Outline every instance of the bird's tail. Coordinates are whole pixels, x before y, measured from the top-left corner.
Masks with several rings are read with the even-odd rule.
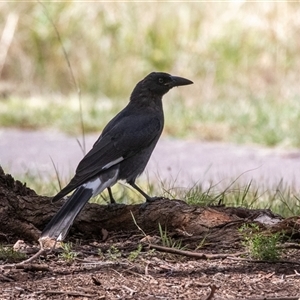
[[[48,238],[55,239],[58,241],[62,241],[66,236],[76,217],[80,212],[84,206],[89,200],[93,195],[92,189],[88,189],[84,186],[80,186],[73,194],[64,204],[57,213],[46,226],[41,235],[41,238]]]
[[[57,213],[46,226],[41,235],[41,239],[49,238],[54,239],[58,241],[62,241],[66,236],[75,219],[80,212],[91,197],[101,193],[104,189],[109,187],[116,183],[117,180],[118,170],[115,170],[109,174],[104,174],[80,186],[76,190],[72,195],[64,204]]]

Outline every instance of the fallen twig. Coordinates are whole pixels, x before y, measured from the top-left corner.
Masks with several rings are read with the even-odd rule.
[[[285,277],[287,278],[292,277],[300,276],[300,275],[299,271],[298,273],[297,270],[294,270],[295,273],[290,275],[286,275]]]
[[[214,285],[211,285],[209,286],[211,290],[209,294],[205,299],[206,300],[211,300],[212,299],[217,288],[216,285],[212,284]]]
[[[17,269],[21,269],[33,271],[48,271],[51,269],[47,266],[49,265],[44,264],[40,265],[41,264],[32,264],[32,262],[38,258],[46,252],[46,250],[45,249],[41,247],[41,248],[38,252],[28,259],[25,260],[19,263],[13,264],[9,264],[3,265],[2,264],[1,269],[13,269],[13,268]]]
[[[123,288],[130,292],[130,296],[134,295],[137,291],[134,290],[124,285],[122,285]]]
[[[181,255],[185,256],[190,257],[201,259],[221,259],[231,257],[239,256],[244,254],[247,252],[240,252],[233,254],[207,254],[196,252],[189,251],[177,249],[175,248],[166,247],[158,245],[153,244],[149,244],[149,248],[152,249],[158,250],[159,251],[164,252]]]
[[[58,294],[60,295],[62,294],[67,296],[84,297],[93,297],[95,296],[90,294],[74,291],[69,291],[51,290],[48,290],[44,291],[39,291],[35,292],[35,294],[58,295]],[[98,298],[96,299],[100,299],[102,298]]]
[[[50,269],[48,265],[44,264],[18,264],[14,267],[16,267],[16,269],[22,269],[28,271],[50,271]]]
[[[280,263],[298,265],[300,265],[300,262],[295,261],[281,260],[274,261],[262,260],[255,260],[244,258],[235,257],[231,256],[228,256],[227,258],[232,260],[239,261],[244,261],[252,263],[273,263],[271,264],[278,263],[276,264]]]
[[[251,298],[246,299],[248,300],[299,300],[300,296],[293,296],[291,297],[267,297]]]
[[[279,246],[277,247],[280,249],[300,249],[300,244],[296,243],[285,243]]]
[[[28,259],[24,261],[23,261],[17,265],[27,264],[32,262],[38,258],[46,252],[46,250],[42,248],[38,251],[38,252]]]
[[[1,266],[2,269],[20,269],[28,271],[50,271],[50,269],[48,265],[44,264],[23,264],[19,263],[21,264],[9,264]]]
[[[13,282],[14,280],[6,276],[5,275],[0,273],[0,281]]]

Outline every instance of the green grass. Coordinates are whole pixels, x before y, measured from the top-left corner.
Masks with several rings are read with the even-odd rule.
[[[226,100],[219,102],[206,103],[193,107],[188,107],[177,91],[171,91],[169,95],[165,96],[165,112],[166,118],[164,135],[179,138],[191,138],[201,140],[227,142],[246,144],[258,144],[272,147],[277,146],[289,148],[294,147],[300,147],[300,129],[298,125],[300,117],[300,98],[289,99],[284,103],[277,103],[272,99],[235,100],[235,101]],[[81,132],[79,106],[77,97],[65,98],[61,97],[54,99],[46,99],[33,98],[29,99],[13,98],[0,102],[0,126],[37,129],[50,128],[55,128],[70,134],[79,136]],[[127,104],[127,99],[121,102],[108,99],[99,99],[95,101],[88,97],[82,97],[82,103],[85,132],[99,132],[114,115]]]
[[[300,115],[300,98],[288,99],[285,103],[277,102],[271,98],[259,99],[254,98],[252,99],[238,99],[218,101],[202,104],[198,106],[186,107],[185,103],[180,101],[168,102],[166,106],[166,120],[165,133],[177,137],[216,141],[240,143],[243,144],[258,144],[268,146],[300,147],[300,132],[298,124]]]
[[[5,246],[1,244],[0,245],[0,261],[2,261],[6,263],[15,263],[23,260],[27,257],[26,256],[25,254],[14,250],[13,247],[9,246]]]
[[[211,185],[208,189],[204,190],[201,186],[195,185],[188,189],[178,190],[172,195],[176,198],[181,199],[192,205],[201,205],[205,206],[210,205],[223,205],[237,207],[245,207],[251,209],[270,209],[272,212],[277,213],[284,217],[294,216],[300,214],[300,197],[298,193],[290,189],[286,186],[282,186],[280,183],[272,189],[268,187],[267,189],[262,186],[258,187],[253,186],[251,182],[243,186],[239,185],[233,182],[224,188],[221,188],[217,185]]]
[[[273,212],[285,217],[300,215],[300,194],[296,191],[292,190],[287,186],[282,186],[280,183],[272,189],[268,188],[253,186],[251,182],[243,186],[236,184],[234,181],[225,188],[215,184],[204,190],[199,184],[184,188],[178,188],[175,182],[152,181],[139,179],[137,184],[150,195],[166,197],[172,199],[181,199],[192,205],[199,205],[203,206],[223,204],[227,206],[240,207],[245,207],[251,209],[269,209]],[[59,191],[57,179],[52,175],[48,178],[27,174],[16,178],[40,194],[52,196]],[[146,201],[141,195],[127,184],[119,183],[112,188],[115,200],[119,203],[128,204],[137,204]],[[105,190],[102,194],[91,199],[91,202],[97,203],[103,205],[109,204],[109,195]],[[67,179],[63,183],[67,183]]]
[[[238,229],[242,235],[244,239],[242,243],[248,251],[251,258],[266,261],[276,261],[280,259],[283,250],[278,247],[283,234],[277,233],[261,233],[258,224],[244,224]]]
[[[36,129],[51,128],[56,128],[67,133],[79,135],[81,131],[79,106],[78,99],[75,97],[66,98],[62,97],[58,97],[54,98],[50,96],[44,99],[38,98],[23,99],[14,97],[1,102],[0,103],[0,126]],[[112,100],[98,100],[96,104],[95,102],[89,98],[82,98],[82,104],[84,125],[87,132],[96,131],[100,131],[106,124],[114,114],[116,114],[121,107]]]
[[[78,254],[77,252],[73,251],[73,244],[71,243],[62,243],[61,246],[62,250],[63,250],[61,254],[60,255],[61,258],[68,263],[70,263],[74,262]]]
[[[181,239],[177,240],[171,237],[169,232],[168,232],[167,228],[163,229],[160,223],[158,224],[159,230],[160,238],[162,245],[166,247],[179,249],[183,250],[184,246],[182,245],[182,241],[180,240]]]

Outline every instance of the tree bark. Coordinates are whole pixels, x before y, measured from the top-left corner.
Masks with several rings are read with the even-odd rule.
[[[204,207],[189,205],[180,200],[161,199],[151,203],[131,205],[116,204],[112,205],[101,205],[88,203],[76,219],[68,236],[76,235],[84,239],[97,238],[102,239],[102,229],[109,231],[128,231],[137,230],[136,224],[146,233],[158,231],[159,223],[162,228],[181,236],[198,236],[210,234],[218,239],[224,237],[225,232],[231,228],[235,228],[245,222],[251,222],[264,215],[273,220],[281,220],[277,225],[283,222],[280,217],[267,210],[252,210],[243,208],[217,207]],[[41,230],[58,210],[64,201],[62,200],[52,205],[51,198],[38,195],[24,184],[14,180],[12,176],[4,173],[0,166],[0,241],[15,242],[18,238],[32,242],[39,239]],[[288,227],[296,226],[299,230],[299,220],[296,218],[283,221],[290,222]],[[235,238],[238,234],[236,229]]]

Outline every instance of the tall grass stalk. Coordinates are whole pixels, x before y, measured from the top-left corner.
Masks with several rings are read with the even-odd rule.
[[[37,2],[40,3],[44,9],[45,14],[47,18],[53,27],[57,36],[57,38],[61,46],[62,52],[63,50],[64,57],[68,67],[71,78],[72,81],[77,91],[78,96],[79,108],[79,113],[82,137],[82,144],[77,140],[79,145],[81,148],[84,155],[86,154],[85,135],[84,123],[83,118],[82,104],[81,95],[81,91],[76,79],[66,50],[57,27],[53,21],[52,17],[51,17],[47,8],[41,1]]]

